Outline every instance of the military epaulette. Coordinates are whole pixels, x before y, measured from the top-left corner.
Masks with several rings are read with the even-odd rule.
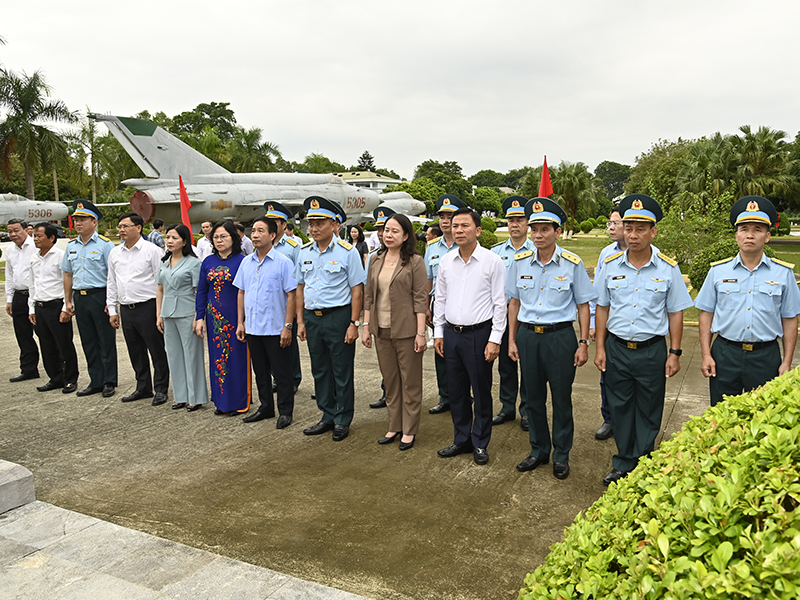
[[[621,251],[619,252],[614,254],[608,257],[604,260],[604,263],[607,263],[623,255],[625,251]]]
[[[310,241],[301,246],[301,248],[305,248],[308,247],[313,244],[313,240]]]
[[[440,237],[437,237],[427,243],[427,245],[429,245],[433,244],[437,242],[441,239],[441,235]]]
[[[774,258],[770,259],[776,263],[790,269],[794,269],[794,264],[781,260]]]
[[[111,241],[110,239],[102,235],[98,234],[98,236],[101,240],[106,241]]]
[[[500,246],[505,244],[507,242],[505,241],[501,241],[492,246],[492,248]]]
[[[296,247],[298,246],[298,242],[295,240],[289,237],[284,236],[285,241],[291,245],[291,246]]]
[[[670,265],[674,267],[678,265],[677,261],[659,252],[658,254],[659,258],[660,258]]]
[[[346,249],[346,250],[350,250],[354,247],[351,244],[341,239],[338,239],[337,241],[339,245]]]
[[[731,261],[735,258],[734,257],[731,257],[727,258],[710,263],[710,266],[715,266],[726,263]]]
[[[520,260],[528,257],[532,255],[533,254],[533,250],[528,250],[523,252],[517,253],[514,256],[514,260]]]
[[[561,256],[565,259],[575,264],[579,264],[581,260],[578,256],[565,251],[562,251]]]

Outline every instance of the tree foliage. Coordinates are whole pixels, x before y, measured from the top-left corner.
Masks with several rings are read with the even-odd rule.
[[[601,180],[604,186],[606,195],[610,199],[614,199],[624,194],[624,186],[630,176],[632,170],[631,166],[611,161],[603,161],[595,168],[595,176]]]
[[[442,174],[446,175],[450,178],[454,178],[463,179],[462,168],[454,161],[446,161],[442,163],[429,159],[417,166],[414,173],[414,179],[425,177],[432,179],[438,174]]]
[[[230,103],[226,102],[219,103],[212,102],[210,103],[202,103],[190,111],[185,111],[173,117],[171,132],[175,134],[182,133],[200,135],[208,128],[215,130],[218,137],[224,142],[231,140],[235,134],[237,125],[234,111],[229,108]]]
[[[357,166],[357,170],[362,171],[376,172],[376,167],[374,160],[374,158],[366,149],[361,155],[358,160]]]

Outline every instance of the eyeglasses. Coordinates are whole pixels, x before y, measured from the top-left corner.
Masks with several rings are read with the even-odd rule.
[[[137,227],[136,225],[118,225],[118,230],[124,230]]]
[[[230,239],[231,236],[227,234],[223,235],[216,235],[211,238],[215,241],[219,241],[227,239]]]
[[[612,227],[616,227],[621,225],[623,223],[620,221],[609,221],[608,223],[607,221],[606,227],[607,229],[611,229]]]

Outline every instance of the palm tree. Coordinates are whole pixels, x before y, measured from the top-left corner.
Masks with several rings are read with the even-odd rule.
[[[562,161],[559,166],[550,170],[554,199],[560,200],[568,216],[572,219],[569,223],[575,223],[578,206],[582,204],[590,205],[603,196],[603,189],[602,182],[591,174],[586,164],[582,162],[572,163]],[[564,232],[567,239],[572,237],[572,228],[568,226],[569,230]]]
[[[274,161],[281,158],[277,145],[261,140],[262,129],[257,127],[247,129],[236,127],[233,137],[227,144],[228,152],[230,156],[230,169],[234,172],[244,173],[249,172],[266,172],[275,170]]]
[[[732,137],[733,147],[738,164],[735,177],[738,189],[744,195],[759,195],[769,197],[784,197],[795,192],[799,182],[790,174],[795,166],[789,155],[790,147],[784,140],[786,132],[761,126],[754,133],[748,124],[739,128],[743,135]]]
[[[20,75],[8,70],[0,68],[0,107],[5,107],[7,115],[5,121],[0,124],[0,169],[7,178],[11,173],[11,155],[16,154],[24,166],[27,194],[30,199],[34,199],[33,175],[35,170],[41,168],[53,168],[67,157],[67,146],[62,137],[40,122],[52,121],[66,123],[74,123],[77,119],[76,115],[68,110],[62,101],[46,99],[50,96],[51,89],[46,83],[42,74],[38,70],[28,77],[24,72]]]

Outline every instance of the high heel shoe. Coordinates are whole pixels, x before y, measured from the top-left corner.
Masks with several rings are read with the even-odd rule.
[[[409,442],[405,442],[401,441],[399,445],[399,450],[404,451],[409,449],[413,447],[416,437],[415,435],[413,439]]]
[[[394,435],[390,436],[385,436],[378,440],[378,444],[385,445],[385,444],[389,444],[395,441],[401,434],[401,432],[396,432]]]

